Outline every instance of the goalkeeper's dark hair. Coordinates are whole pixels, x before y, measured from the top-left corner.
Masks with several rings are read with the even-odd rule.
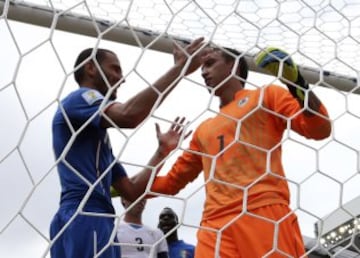
[[[233,62],[236,60],[238,60],[237,67],[237,73],[236,73],[242,80],[244,84],[247,79],[248,75],[248,65],[246,60],[244,56],[242,53],[234,49],[228,48],[225,48],[221,49],[222,56],[224,57],[225,61],[229,62]],[[239,55],[239,59],[238,57]]]
[[[93,48],[89,48],[84,50],[78,55],[78,56],[75,62],[74,67],[75,68],[77,67],[83,62],[90,57],[94,49]],[[106,53],[108,53],[115,54],[111,51],[106,49],[98,48],[96,51],[95,58],[99,64],[103,61],[106,55]],[[74,73],[74,75],[75,81],[80,85],[84,77],[84,65],[83,65],[77,69]],[[91,58],[89,61],[93,62],[93,60]]]

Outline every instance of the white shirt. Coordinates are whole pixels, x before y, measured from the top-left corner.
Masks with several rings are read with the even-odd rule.
[[[168,248],[166,240],[162,231],[157,228],[153,229],[145,225],[139,225],[127,223],[123,221],[120,224],[117,231],[117,237],[121,247],[121,258],[156,258],[158,253],[163,252],[168,252]]]

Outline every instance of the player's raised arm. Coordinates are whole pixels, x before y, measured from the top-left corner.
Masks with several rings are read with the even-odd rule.
[[[255,57],[255,64],[259,67],[265,69],[269,73],[273,75],[278,77],[288,88],[293,97],[298,101],[301,106],[306,108],[304,114],[310,116],[314,114],[311,110],[317,112],[319,111],[321,105],[321,101],[309,87],[308,83],[303,77],[299,70],[297,65],[289,55],[284,50],[277,48],[272,47],[268,47],[258,53]],[[281,61],[282,63],[282,69],[279,74],[279,72]]]
[[[178,116],[172,124],[167,132],[162,133],[158,124],[156,124],[156,131],[158,142],[158,147],[150,160],[147,165],[150,168],[145,168],[137,174],[131,178],[123,177],[116,181],[113,185],[113,187],[116,191],[115,193],[112,189],[112,196],[119,195],[125,198],[130,201],[133,201],[143,194],[145,190],[152,173],[154,167],[157,173],[160,170],[163,164],[161,163],[167,155],[177,147],[179,142],[183,134],[185,118],[179,118]],[[191,131],[183,136],[185,140],[191,133]]]
[[[159,97],[161,98],[159,103],[161,103],[173,88],[178,84],[182,77],[182,75],[186,75],[192,73],[200,66],[201,50],[204,45],[204,38],[198,38],[184,48],[181,48],[174,44],[173,57],[174,55],[174,65],[162,76],[151,85],[134,96],[124,103],[115,103],[112,105],[105,111],[107,119],[103,119],[104,125],[106,127],[111,126],[109,119],[113,121],[118,126],[122,128],[134,128],[148,116]],[[154,64],[157,62],[154,59]]]

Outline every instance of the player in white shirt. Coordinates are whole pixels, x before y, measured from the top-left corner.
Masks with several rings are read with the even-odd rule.
[[[168,248],[166,240],[162,231],[157,228],[151,228],[142,224],[142,214],[147,200],[140,200],[131,209],[127,210],[123,221],[119,225],[117,232],[117,237],[121,247],[121,258],[168,258]],[[125,209],[127,209],[131,204],[130,202],[124,199],[120,199]]]

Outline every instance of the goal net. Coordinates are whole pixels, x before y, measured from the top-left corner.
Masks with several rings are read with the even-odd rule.
[[[302,233],[315,239],[318,246],[322,245],[321,236],[330,232],[322,232],[322,224],[331,213],[340,208],[354,219],[358,216],[342,205],[360,195],[359,186],[360,114],[359,100],[360,42],[360,2],[355,0],[301,0],[277,1],[247,0],[146,0],[100,0],[54,0],[8,1],[0,0],[0,56],[1,60],[0,93],[0,116],[2,123],[0,131],[0,179],[3,183],[0,192],[3,207],[0,217],[0,257],[48,257],[51,244],[48,234],[50,221],[58,207],[60,188],[51,143],[51,131],[50,122],[60,100],[77,87],[73,77],[73,63],[79,52],[88,47],[106,47],[117,53],[124,71],[126,82],[119,91],[119,102],[123,101],[150,84],[169,68],[173,62],[171,52],[173,42],[186,43],[200,36],[217,46],[233,48],[244,53],[250,67],[249,87],[257,87],[278,81],[255,67],[252,60],[255,53],[269,45],[285,49],[300,66],[301,72],[328,109],[333,126],[331,138],[318,142],[307,140],[292,132],[286,134],[283,140],[283,161],[291,192],[291,206],[298,216]],[[154,122],[159,122],[165,126],[177,116],[186,116],[191,122],[189,128],[193,129],[206,118],[215,115],[218,109],[218,103],[215,97],[208,93],[199,72],[185,78],[158,109],[153,111],[147,120],[135,130],[110,129],[110,135],[116,154],[127,170],[129,175],[133,175],[144,166],[156,146]],[[179,237],[196,245],[196,230],[199,226],[204,198],[204,183],[200,177],[174,197],[164,196],[150,200],[144,214],[144,223],[156,227],[159,213],[164,206],[172,207],[180,217]],[[169,157],[163,170],[164,173],[189,142],[183,141],[179,149]],[[113,200],[120,220],[124,213],[119,200]],[[314,227],[316,222],[318,231],[315,236]]]

